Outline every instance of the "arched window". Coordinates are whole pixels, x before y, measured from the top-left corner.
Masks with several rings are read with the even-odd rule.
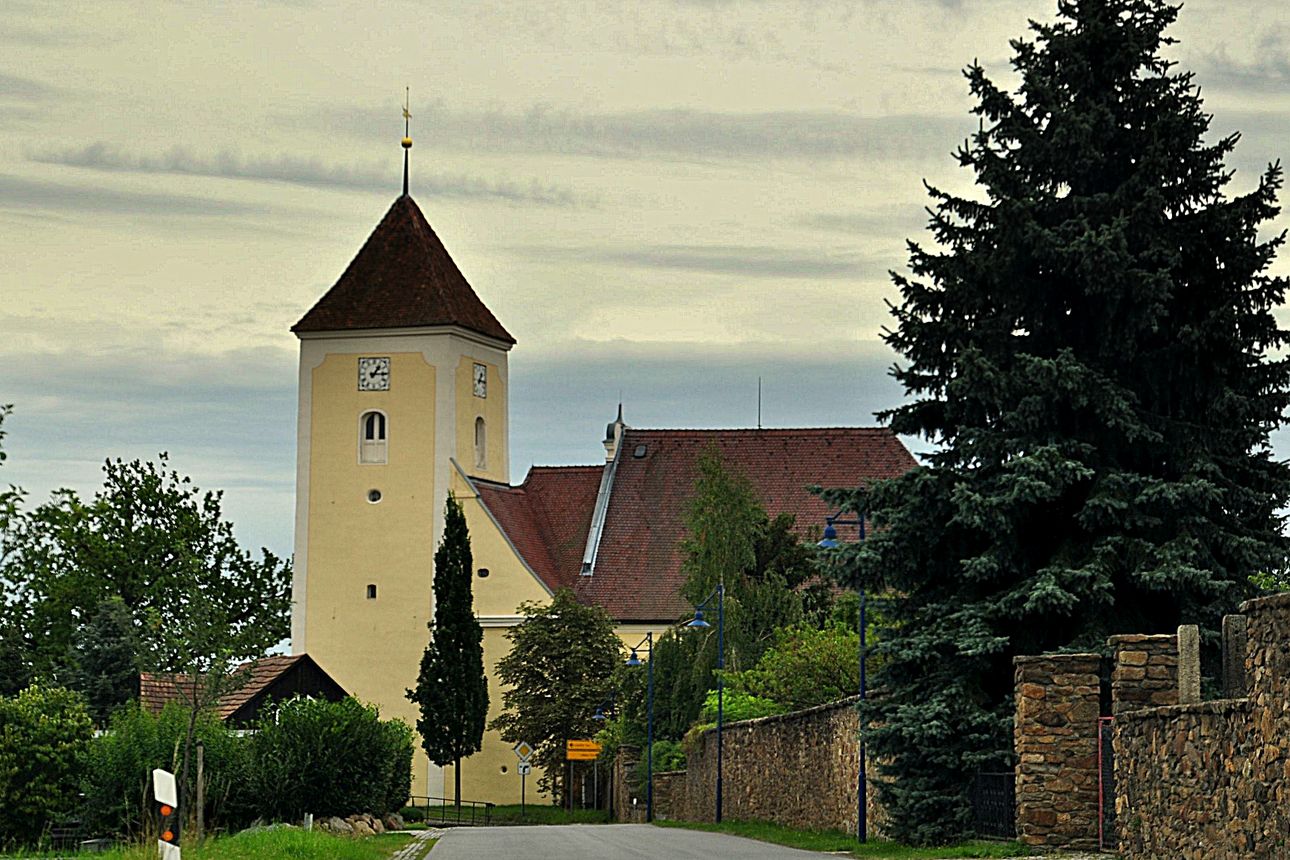
[[[387,462],[387,416],[381,411],[367,411],[360,417],[359,439],[360,443],[359,462],[366,464],[383,464]]]
[[[475,424],[475,437],[474,441],[475,449],[475,466],[481,468],[486,467],[486,433],[485,422],[482,417],[477,417]]]

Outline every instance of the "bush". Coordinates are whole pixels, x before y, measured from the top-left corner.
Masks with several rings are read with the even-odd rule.
[[[0,698],[0,845],[35,844],[61,819],[75,816],[79,808],[79,785],[92,736],[92,723],[83,697],[63,688],[32,685],[13,697]]]
[[[424,807],[403,807],[399,813],[406,823],[424,822],[427,815],[427,809]]]
[[[789,709],[773,701],[736,689],[726,689],[723,696],[722,707],[723,722],[728,723],[785,713]],[[708,692],[701,715],[702,725],[696,726],[692,731],[709,728],[716,723],[718,708],[718,692],[713,690]]]
[[[754,668],[728,676],[729,688],[780,704],[787,710],[799,710],[855,695],[859,686],[859,636],[854,627],[847,628],[835,623],[820,629],[798,627],[776,630],[774,645],[766,651]]]
[[[151,772],[155,768],[165,769],[181,777],[182,750],[190,712],[179,704],[171,703],[157,716],[132,703],[112,716],[109,730],[93,741],[89,753],[84,784],[87,824],[93,832],[137,838],[148,831],[151,819],[152,797]],[[256,816],[254,802],[245,794],[248,742],[238,736],[215,715],[203,712],[198,717],[194,736],[204,744],[205,820],[210,828],[237,828]],[[189,773],[190,796],[196,782],[195,755]]]
[[[406,801],[410,790],[412,743],[411,728],[398,721],[380,721],[377,709],[347,698],[339,702],[303,699],[287,701],[263,715],[250,742],[251,771],[248,788],[250,796],[258,798],[261,816],[286,821],[299,821],[307,811],[319,815],[342,815],[359,812],[382,814],[399,809]]]

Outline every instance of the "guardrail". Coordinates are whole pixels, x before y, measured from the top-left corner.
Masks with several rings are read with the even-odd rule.
[[[496,804],[490,802],[450,799],[446,798],[414,795],[409,798],[408,806],[417,809],[425,809],[425,823],[440,826],[487,826],[491,824],[492,811]]]

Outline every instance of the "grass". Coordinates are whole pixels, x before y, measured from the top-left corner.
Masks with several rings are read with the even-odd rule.
[[[845,852],[853,857],[871,860],[942,860],[966,858],[1007,858],[1028,856],[1028,850],[1018,842],[1004,843],[974,840],[939,848],[917,848],[882,840],[871,840],[862,844],[853,836],[835,831],[805,831],[767,822],[737,822],[727,821],[717,824],[670,821],[655,821],[656,826],[677,827],[730,834],[800,849],[825,852]]]
[[[492,810],[491,823],[495,825],[519,825],[602,824],[609,821],[608,811],[590,809],[584,810],[576,809],[571,813],[566,809],[554,806],[548,802],[527,803],[521,819],[521,805],[499,805]]]
[[[193,844],[183,844],[184,860],[275,860],[282,857],[291,860],[384,860],[409,843],[413,837],[407,834],[384,834],[363,839],[349,839],[315,831],[311,832],[283,828],[283,829],[249,831],[230,836],[210,839],[200,846]],[[157,853],[156,842],[120,847],[104,853],[93,855],[97,860],[155,860]],[[23,853],[4,857],[39,858],[71,857],[75,852]]]

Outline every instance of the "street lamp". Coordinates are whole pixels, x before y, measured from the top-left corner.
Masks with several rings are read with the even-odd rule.
[[[703,617],[703,610],[716,596],[718,612],[718,628],[717,681],[718,700],[717,723],[717,768],[715,802],[715,823],[722,822],[723,780],[722,768],[723,762],[723,692],[724,644],[723,634],[724,620],[724,583],[719,582],[713,592],[696,606],[694,619],[685,626],[692,628],[707,628],[711,626]]]
[[[859,752],[857,838],[862,843],[867,841],[867,795],[866,750],[863,727],[861,726],[859,745]],[[866,609],[867,597],[865,589],[861,585],[858,589],[859,597],[859,666],[860,672],[859,695],[862,704],[866,699],[867,677],[867,636]],[[865,541],[865,520],[862,513],[854,520],[843,520],[837,515],[827,516],[823,539],[816,544],[822,549],[833,550],[840,546],[835,525],[857,526],[859,541]]]
[[[648,662],[647,667],[647,786],[646,821],[651,823],[653,818],[652,811],[653,786],[652,777],[653,708],[653,667],[652,656],[653,634],[650,630],[641,642],[631,649],[626,665],[630,667],[637,667],[641,665],[641,661],[638,656],[637,651],[644,645],[646,649]]]

